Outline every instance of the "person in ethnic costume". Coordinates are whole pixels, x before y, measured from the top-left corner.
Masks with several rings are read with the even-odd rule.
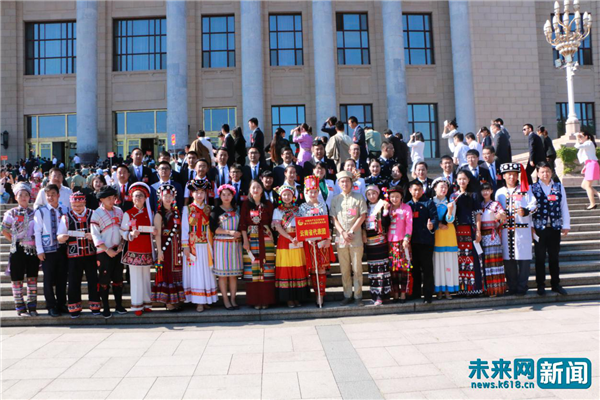
[[[213,273],[218,277],[218,283],[223,299],[226,310],[240,309],[236,302],[237,284],[237,278],[243,274],[243,267],[241,234],[238,230],[240,219],[240,212],[234,202],[234,198],[236,194],[235,188],[229,184],[225,184],[220,186],[217,190],[219,200],[219,204],[212,209],[210,216],[210,227],[211,231],[214,235],[214,251],[215,257],[213,269]],[[228,287],[231,294],[231,297],[228,296]]]
[[[202,312],[218,301],[217,286],[215,278],[211,270],[214,262],[213,253],[213,239],[209,227],[209,219],[211,208],[207,203],[207,191],[213,186],[208,179],[192,180],[188,184],[188,188],[194,200],[191,204],[184,208],[183,216],[182,239],[185,257],[184,262],[183,280],[186,302],[197,304],[196,311]]]
[[[295,191],[294,187],[284,184],[277,189],[281,203],[273,212],[272,227],[279,233],[276,254],[275,285],[279,301],[286,301],[289,308],[301,306],[301,302],[306,301],[309,292],[305,256],[302,242],[298,242],[296,238],[296,217],[298,213],[298,208],[296,204]]]
[[[157,259],[157,269],[151,297],[152,302],[165,303],[167,311],[176,311],[181,310],[182,304],[185,300],[185,295],[183,287],[183,261],[181,243],[181,227],[182,223],[180,211],[177,205],[177,189],[170,183],[164,183],[157,188],[159,199],[158,210],[154,218],[154,225],[157,233],[155,236],[156,246],[158,250]]]
[[[410,244],[413,232],[413,212],[410,205],[403,202],[403,192],[401,186],[396,186],[388,191],[389,199],[391,204],[390,211],[390,223],[387,236],[389,249],[390,266],[392,279],[392,295],[395,303],[399,298],[401,303],[406,302],[406,295],[412,294],[413,282],[411,271],[412,267],[411,262],[412,257]]]
[[[246,283],[246,301],[248,305],[258,309],[265,309],[276,302],[275,293],[275,253],[273,239],[273,234],[270,228],[273,212],[273,204],[264,198],[262,184],[256,180],[251,180],[249,188],[249,197],[243,202],[241,212],[241,219],[239,228],[243,237],[243,247],[245,251],[243,256],[244,268],[243,278]]]
[[[506,291],[506,281],[502,253],[501,228],[506,215],[501,205],[492,199],[493,187],[490,183],[485,183],[481,185],[481,194],[483,199],[482,206],[481,226],[482,232],[482,239],[481,243],[484,251],[483,258],[483,267],[485,283],[485,290],[488,295],[492,297],[499,295],[503,295]]]
[[[128,241],[127,250],[122,258],[122,263],[129,266],[130,274],[131,298],[131,308],[137,316],[141,316],[143,312],[150,312],[152,307],[151,296],[151,268],[154,264],[154,251],[153,236],[158,233],[154,228],[154,220],[149,202],[150,192],[150,187],[142,182],[136,182],[130,186],[129,193],[133,200],[134,206],[124,214],[121,226],[121,233],[124,240]]]
[[[93,315],[101,316],[100,309],[101,305],[98,290],[98,275],[96,261],[96,251],[91,232],[91,221],[93,210],[86,208],[86,196],[81,192],[75,192],[70,197],[71,209],[62,218],[57,231],[59,243],[67,243],[68,272],[68,308],[71,318],[78,318],[82,312],[81,293],[82,278],[85,271],[88,289],[88,305]]]
[[[121,262],[122,240],[120,229],[123,218],[123,211],[114,205],[117,199],[118,192],[112,187],[105,186],[98,192],[97,197],[101,203],[101,206],[93,212],[91,220],[91,231],[93,240],[97,253],[97,263],[99,267],[99,292],[103,305],[103,310],[102,315],[106,318],[112,317],[109,304],[109,288],[112,282],[113,293],[116,305],[115,310],[118,314],[126,314],[127,310],[122,305],[123,281],[123,266]]]
[[[10,248],[9,263],[12,291],[15,303],[15,308],[18,316],[37,316],[37,283],[40,261],[37,257],[34,236],[34,210],[28,207],[31,196],[31,188],[25,183],[18,183],[13,186],[13,192],[19,206],[5,212],[2,224],[2,233],[6,239],[10,241]],[[23,298],[23,280],[27,275],[27,305]]]
[[[432,197],[437,209],[439,222],[438,230],[435,231],[434,262],[434,281],[435,285],[434,292],[438,292],[438,299],[442,299],[442,292],[449,301],[453,297],[449,294],[459,292],[458,251],[457,237],[454,223],[456,210],[455,203],[448,201],[447,195],[451,185],[447,179],[440,177],[433,180],[432,187],[436,197]]]
[[[458,247],[459,275],[459,294],[469,296],[482,294],[483,290],[483,277],[479,254],[477,253],[474,243],[481,243],[481,204],[479,198],[479,193],[472,192],[471,188],[474,184],[474,178],[470,171],[464,170],[458,170],[456,178],[459,189],[449,197],[451,202],[455,202],[456,212],[455,222],[456,226]]]
[[[504,163],[499,167],[507,186],[498,189],[494,196],[506,213],[506,219],[503,224],[502,239],[504,265],[509,294],[526,295],[528,288],[528,281],[532,256],[532,233],[531,214],[537,210],[537,202],[529,187],[524,169],[520,163]],[[519,173],[521,178],[519,183]]]
[[[559,258],[561,235],[566,236],[570,229],[570,217],[565,189],[561,183],[552,181],[553,170],[549,162],[543,161],[537,165],[537,171],[538,181],[532,185],[532,193],[535,197],[539,206],[538,210],[533,216],[533,221],[536,233],[539,238],[534,244],[537,291],[540,296],[545,294],[545,266],[546,252],[548,255],[552,291],[563,295],[567,294],[566,290],[560,286],[559,273]]]
[[[316,305],[322,307],[326,289],[327,272],[330,270],[331,261],[336,259],[331,244],[331,239],[327,238],[312,244],[308,241],[304,241],[304,251],[307,268],[311,278],[311,283],[317,299]],[[325,202],[321,197],[323,193],[322,182],[317,176],[312,175],[305,178],[304,183],[305,198],[307,202],[300,205],[298,216],[302,217],[325,216],[329,216],[328,208]],[[319,161],[313,171],[325,170]],[[315,255],[317,260],[315,266]]]
[[[375,184],[366,187],[367,207],[367,216],[364,223],[363,236],[363,241],[366,245],[366,253],[369,272],[370,287],[371,297],[375,306],[382,305],[385,298],[388,298],[391,291],[391,280],[389,251],[387,237],[387,229],[390,224],[389,211],[390,203],[380,198],[380,187]]]

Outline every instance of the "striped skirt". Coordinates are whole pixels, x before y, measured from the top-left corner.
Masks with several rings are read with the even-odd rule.
[[[240,239],[222,238],[218,236],[214,240],[214,260],[213,273],[217,276],[222,277],[237,276],[241,276],[243,272],[242,244]]]
[[[304,251],[303,247],[297,248],[290,248],[291,243],[285,236],[279,235],[276,256],[275,281],[275,285],[279,301],[305,301],[309,295],[308,284],[308,277]],[[288,233],[294,238],[296,233]]]
[[[503,260],[503,250],[500,238],[502,237],[491,230],[484,230],[482,232],[482,244],[484,252],[483,259],[483,267],[485,279],[485,290],[488,295],[492,296],[501,295],[505,293],[507,289]]]
[[[391,292],[391,284],[390,261],[389,257],[388,244],[384,236],[380,235],[377,236],[369,237],[367,241],[366,252],[368,267],[368,275],[370,282],[370,290],[372,299],[382,298]]]
[[[259,260],[259,251],[260,247],[258,230],[254,231],[248,229],[248,236],[250,248],[255,258],[255,262],[253,264],[245,251],[243,257],[243,263],[244,267],[243,278],[246,282],[246,303],[251,306],[264,306],[276,303],[275,290],[275,247],[272,239],[266,235],[264,239],[265,253],[266,260]]]

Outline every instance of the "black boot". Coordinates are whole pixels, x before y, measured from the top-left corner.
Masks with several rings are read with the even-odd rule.
[[[127,310],[122,306],[122,298],[123,288],[122,284],[118,286],[117,285],[113,285],[113,293],[115,298],[116,308],[115,306],[115,310],[119,315],[127,314]]]
[[[108,287],[100,287],[100,291],[99,292],[100,296],[103,306],[103,310],[102,315],[107,319],[112,317],[111,310],[110,312],[109,297],[109,291]]]

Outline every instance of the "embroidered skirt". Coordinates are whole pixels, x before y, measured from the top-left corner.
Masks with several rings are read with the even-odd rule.
[[[216,303],[218,299],[217,292],[217,286],[216,281],[209,264],[211,263],[213,257],[209,253],[209,245],[206,243],[196,243],[195,246],[196,255],[194,260],[188,260],[184,257],[183,274],[183,283],[186,302],[190,302],[196,304],[209,304]]]
[[[484,230],[482,232],[482,246],[484,251],[483,260],[483,267],[485,279],[485,290],[488,295],[493,296],[504,294],[507,290],[503,259],[503,250],[500,238],[500,235],[492,230]]]
[[[308,277],[304,252],[303,247],[295,248],[290,248],[293,243],[281,234],[278,239],[278,244],[276,254],[275,285],[279,301],[305,301],[308,296]],[[291,237],[295,237],[295,233],[289,233]]]
[[[473,231],[471,225],[458,225],[456,229],[457,233],[459,273],[459,294],[465,295],[482,294],[482,275],[479,261],[479,257],[474,248],[473,243]]]
[[[220,277],[241,276],[243,272],[242,243],[240,239],[226,239],[215,237],[214,242],[214,252],[215,256],[214,261],[213,271],[215,275]]]
[[[260,244],[258,231],[249,229],[248,236],[250,248],[255,258],[254,264],[244,250],[243,257],[244,270],[243,277],[245,281],[246,295],[246,303],[251,306],[264,306],[276,303],[275,290],[275,247],[272,239],[266,235],[264,236],[265,256],[266,260],[262,263],[259,259]]]
[[[402,242],[392,242],[388,244],[392,283],[392,294],[405,293],[409,295],[412,294],[412,278],[411,271],[412,267],[410,261],[406,256],[406,252],[402,246]]]
[[[391,281],[390,264],[388,244],[384,235],[377,235],[367,238],[366,252],[368,267],[368,275],[370,282],[370,290],[372,299],[381,298],[387,295],[391,292]]]

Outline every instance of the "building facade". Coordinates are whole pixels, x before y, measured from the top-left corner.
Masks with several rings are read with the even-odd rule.
[[[523,123],[544,124],[553,138],[559,135],[567,117],[565,71],[554,67],[557,56],[543,35],[542,27],[553,11],[552,1],[318,1],[285,2],[189,1],[175,6],[164,1],[6,1],[1,1],[1,90],[0,131],[8,131],[8,147],[0,149],[13,162],[29,153],[66,159],[82,149],[96,151],[103,158],[110,151],[125,155],[136,146],[153,153],[191,142],[200,128],[215,137],[222,124],[240,125],[248,135],[247,119],[256,116],[267,137],[280,125],[287,131],[305,121],[318,133],[325,119],[333,114],[345,120],[352,115],[380,132],[389,127],[404,134],[420,130],[426,137],[426,157],[435,158],[448,152],[446,140],[440,140],[444,120],[458,119],[460,132],[476,131],[496,117],[503,117],[516,153],[527,147],[521,132]],[[574,80],[577,113],[584,128],[595,132],[600,113],[600,29],[594,29],[578,53],[579,66]],[[581,10],[599,16],[600,2],[581,1]]]

